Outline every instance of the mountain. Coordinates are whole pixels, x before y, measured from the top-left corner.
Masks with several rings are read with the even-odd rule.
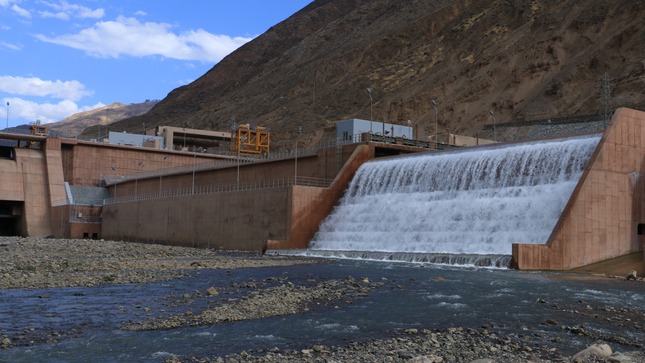
[[[229,55],[196,81],[174,90],[147,113],[115,123],[114,128],[137,133],[142,124],[182,126],[229,131],[233,122],[268,126],[272,132],[272,142],[277,145],[292,143],[299,127],[303,129],[302,141],[315,141],[339,119],[359,118],[398,123],[413,120],[421,135],[434,134],[436,121],[439,134],[447,131],[470,135],[480,133],[487,124],[601,113],[605,107],[625,106],[643,110],[645,106],[645,48],[642,43],[645,38],[645,2],[640,0],[317,0]],[[498,138],[509,139],[521,136],[499,129]],[[372,103],[366,91],[372,89]]]
[[[117,103],[116,102],[106,106],[88,111],[77,113],[61,121],[53,123],[47,124],[49,134],[57,136],[75,137],[85,130],[88,130],[86,135],[90,136],[105,135],[109,127],[105,127],[114,122],[147,113],[158,101],[147,101],[142,103],[125,104]]]

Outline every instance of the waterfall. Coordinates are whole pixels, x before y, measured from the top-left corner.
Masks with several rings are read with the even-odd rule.
[[[600,135],[582,137],[436,153],[427,153],[367,162],[360,167],[339,204],[325,220],[310,245],[311,250],[366,251],[413,253],[485,255],[511,255],[512,243],[545,244],[599,141]]]

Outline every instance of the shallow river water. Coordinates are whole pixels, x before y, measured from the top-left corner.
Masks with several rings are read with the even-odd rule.
[[[452,268],[415,264],[325,260],[318,264],[274,268],[200,271],[187,278],[162,283],[34,290],[0,290],[0,335],[10,336],[17,347],[0,350],[0,362],[80,362],[91,361],[114,362],[160,362],[169,355],[188,356],[213,356],[258,349],[299,349],[317,344],[334,345],[365,339],[390,337],[401,328],[442,329],[453,326],[479,328],[486,326],[509,336],[523,336],[536,345],[560,336],[558,350],[573,353],[593,343],[593,337],[562,333],[569,327],[581,327],[593,334],[619,334],[627,341],[644,342],[644,330],[625,331],[625,327],[608,319],[591,318],[584,310],[600,311],[605,305],[641,316],[645,313],[645,284],[583,275],[528,272],[509,270]],[[269,277],[286,277],[294,284],[304,284],[312,276],[318,279],[366,278],[385,283],[370,292],[369,296],[353,299],[353,303],[319,307],[302,314],[163,331],[125,331],[120,328],[129,322],[145,320],[153,314],[172,315],[204,309],[216,299],[228,299],[246,292],[229,289],[231,285],[262,281]],[[194,291],[204,291],[211,286],[231,293],[223,293],[216,297],[194,297]],[[36,341],[35,345],[21,344],[21,337],[53,337],[57,342]],[[185,293],[193,294],[187,306]]]

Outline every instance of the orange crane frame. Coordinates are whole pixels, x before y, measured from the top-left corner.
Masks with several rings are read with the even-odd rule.
[[[270,148],[270,132],[266,131],[266,127],[259,127],[251,128],[249,124],[244,124],[239,126],[237,130],[234,133],[234,142],[231,144],[232,148],[231,152],[237,155],[268,155]]]

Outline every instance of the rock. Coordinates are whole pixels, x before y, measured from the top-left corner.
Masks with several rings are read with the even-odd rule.
[[[406,350],[402,349],[397,352],[398,357],[401,359],[405,359],[409,361],[410,360],[415,358],[413,354],[410,352]]]
[[[631,270],[629,274],[625,277],[625,280],[637,280],[638,276],[637,277],[637,272],[635,270]]]
[[[411,329],[406,329],[405,332],[407,334],[416,334],[418,333],[418,329],[414,328],[409,328]]]
[[[411,359],[406,362],[408,363],[438,363],[443,362],[443,358],[439,356],[433,355],[427,355],[423,356],[418,356]]]
[[[579,352],[572,357],[574,361],[579,358],[583,359],[589,357],[595,356],[596,357],[608,357],[612,354],[612,350],[609,345],[605,344],[594,344]]]
[[[9,338],[6,337],[1,340],[0,341],[0,346],[5,349],[11,347],[12,342],[11,341]]]
[[[206,291],[207,296],[216,296],[220,293],[213,287],[209,287]]]
[[[571,333],[581,335],[586,335],[586,332],[583,327],[573,327],[569,329]]]
[[[488,358],[483,358],[481,359],[477,359],[470,362],[472,363],[494,363],[496,362],[492,359]]]
[[[613,353],[608,359],[609,362],[614,363],[631,363],[634,361],[630,357],[624,354],[620,353]]]

